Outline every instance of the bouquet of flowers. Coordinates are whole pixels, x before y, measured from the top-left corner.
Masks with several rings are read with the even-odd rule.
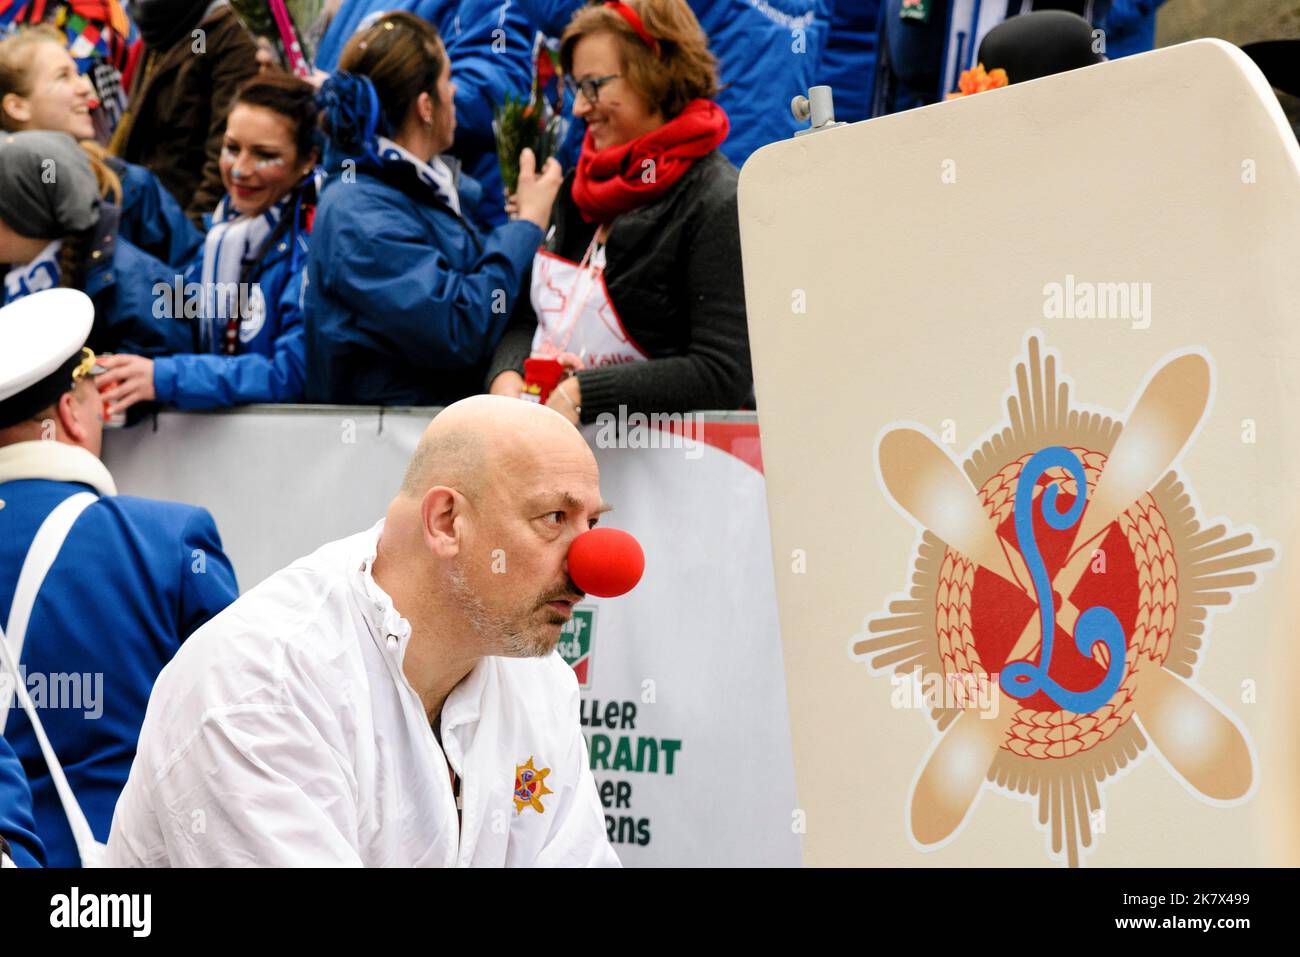
[[[230,0],[230,6],[249,31],[257,38],[269,40],[292,71],[300,77],[308,77],[312,74],[311,60],[328,22],[324,14],[325,0]]]
[[[493,129],[502,177],[507,196],[517,190],[520,152],[525,148],[531,148],[535,155],[538,170],[558,150],[567,130],[568,122],[561,114],[563,99],[558,60],[558,52],[540,39],[534,52],[534,73],[531,91],[527,100],[507,94],[505,101],[494,110]]]

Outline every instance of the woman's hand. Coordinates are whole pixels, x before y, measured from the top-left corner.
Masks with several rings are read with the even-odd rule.
[[[581,400],[581,392],[580,385],[576,376],[570,376],[558,384],[552,391],[545,405],[564,415],[574,426],[579,425]]]
[[[520,155],[520,168],[515,200],[518,212],[518,218],[533,222],[545,231],[549,222],[551,210],[563,179],[562,168],[554,157],[549,158],[540,172],[536,171],[536,158],[531,148],[525,148]]]
[[[106,414],[110,416],[126,410],[138,402],[155,400],[156,396],[153,374],[154,360],[136,355],[107,355],[99,358],[98,362],[107,371],[96,378],[96,384],[106,404]]]
[[[526,381],[517,371],[508,370],[500,373],[494,378],[490,386],[489,393],[493,395],[501,395],[513,398],[520,398]]]

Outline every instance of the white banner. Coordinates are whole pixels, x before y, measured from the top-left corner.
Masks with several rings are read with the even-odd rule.
[[[796,866],[804,818],[796,806],[792,756],[757,428],[753,415],[706,416],[701,443],[628,422],[586,430],[600,464],[602,494],[616,508],[605,523],[633,532],[646,550],[647,566],[642,584],[625,598],[585,601],[561,640],[560,652],[574,665],[583,689],[582,721],[611,839],[627,866]],[[213,513],[243,591],[317,546],[368,527],[384,513],[431,411],[329,407],[256,407],[215,414],[164,413],[132,429],[107,434],[104,458],[122,493],[202,504]]]

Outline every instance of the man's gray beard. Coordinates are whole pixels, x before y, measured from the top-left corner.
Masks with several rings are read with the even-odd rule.
[[[542,657],[550,653],[552,646],[544,637],[531,637],[519,623],[503,615],[495,615],[486,608],[482,600],[469,585],[463,564],[458,562],[453,569],[449,578],[452,590],[475,634],[490,650],[488,654],[514,658]]]

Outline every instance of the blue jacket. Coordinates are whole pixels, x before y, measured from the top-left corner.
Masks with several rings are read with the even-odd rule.
[[[20,867],[42,867],[46,864],[44,847],[36,833],[33,819],[31,794],[23,767],[6,739],[0,736],[0,834],[9,845],[13,862]]]
[[[116,233],[116,225],[105,212],[114,208],[102,205],[100,229],[94,242],[83,288],[95,304],[95,319],[88,346],[97,352],[129,353],[150,356],[165,355],[194,348],[191,328],[183,317],[177,316],[169,297],[158,295],[164,287],[173,287],[179,271],[139,249]]]
[[[709,47],[718,60],[723,88],[715,98],[731,119],[731,132],[720,149],[738,169],[753,151],[766,144],[791,137],[801,126],[789,112],[791,98],[820,83],[829,83],[860,69],[869,75],[874,66],[864,61],[855,68],[852,56],[841,56],[829,74],[824,74],[822,60],[835,4],[859,4],[875,0],[765,0],[761,4],[750,0],[689,0],[689,4],[709,39]],[[575,10],[587,4],[585,0],[522,0],[535,26],[549,36],[559,37]]]
[[[1111,5],[1101,26],[1105,32],[1106,56],[1111,59],[1149,51],[1155,48],[1156,11],[1166,0],[1111,0]]]
[[[503,331],[543,233],[536,225],[522,220],[507,223],[486,234],[439,202],[432,191],[414,178],[395,178],[405,171],[400,164],[396,172],[359,167],[353,183],[332,175],[325,185],[318,208],[310,253],[305,304],[308,402],[437,406],[480,391],[486,366]],[[477,185],[461,176],[459,191],[463,209],[471,208]]]
[[[258,262],[247,279],[253,286],[252,317],[240,324],[241,353],[234,356],[188,353],[158,358],[154,362],[154,384],[157,400],[185,409],[203,409],[253,403],[284,403],[302,400],[306,376],[303,313],[303,297],[309,242],[310,205],[314,202],[314,187],[305,196],[302,189],[286,216],[292,216],[292,223]],[[200,277],[203,252],[201,248],[191,274],[196,281]]]
[[[79,515],[34,604],[20,663],[50,742],[97,839],[106,842],[116,801],[127,780],[149,697],[155,678],[185,638],[237,597],[236,580],[209,512],[194,506],[122,496],[102,497]],[[39,526],[53,508],[71,494],[91,488],[86,484],[42,479],[14,479],[0,484],[0,582],[0,610],[11,606],[19,569]],[[37,831],[44,842],[50,867],[78,865],[75,843],[30,724],[22,708],[11,708],[5,734],[22,763],[31,784]],[[72,675],[80,676],[81,700],[36,701],[39,686],[48,697],[58,684],[73,687]]]
[[[331,21],[317,52],[315,67],[332,73],[347,41],[366,18],[377,13],[401,10],[414,13],[433,24],[441,35],[451,61],[453,79],[457,87],[455,99],[457,130],[451,153],[461,160],[467,173],[483,185],[484,199],[474,214],[480,227],[505,223],[504,196],[491,124],[495,107],[502,103],[507,93],[525,97],[531,87],[533,30],[521,5],[500,0],[350,0]]]
[[[876,58],[877,27],[879,16],[880,0],[834,0],[834,9],[827,42],[816,78],[816,83],[830,85],[833,90],[836,120],[857,123],[870,117]]]
[[[186,216],[174,197],[147,168],[114,158],[109,161],[121,181],[123,191],[119,235],[143,251],[168,265],[181,266],[190,263],[203,244],[203,235]]]
[[[120,235],[118,226],[120,212],[116,206],[104,202],[100,208],[100,218],[86,254],[84,277],[80,287],[93,301],[95,308],[94,323],[87,344],[94,351],[156,356],[194,349],[190,325],[182,318],[174,319],[173,296],[160,294],[175,286],[179,273],[177,267],[167,265],[141,250]],[[21,290],[15,295],[7,288],[0,292],[6,303],[59,282],[60,276],[47,276],[48,283]]]

